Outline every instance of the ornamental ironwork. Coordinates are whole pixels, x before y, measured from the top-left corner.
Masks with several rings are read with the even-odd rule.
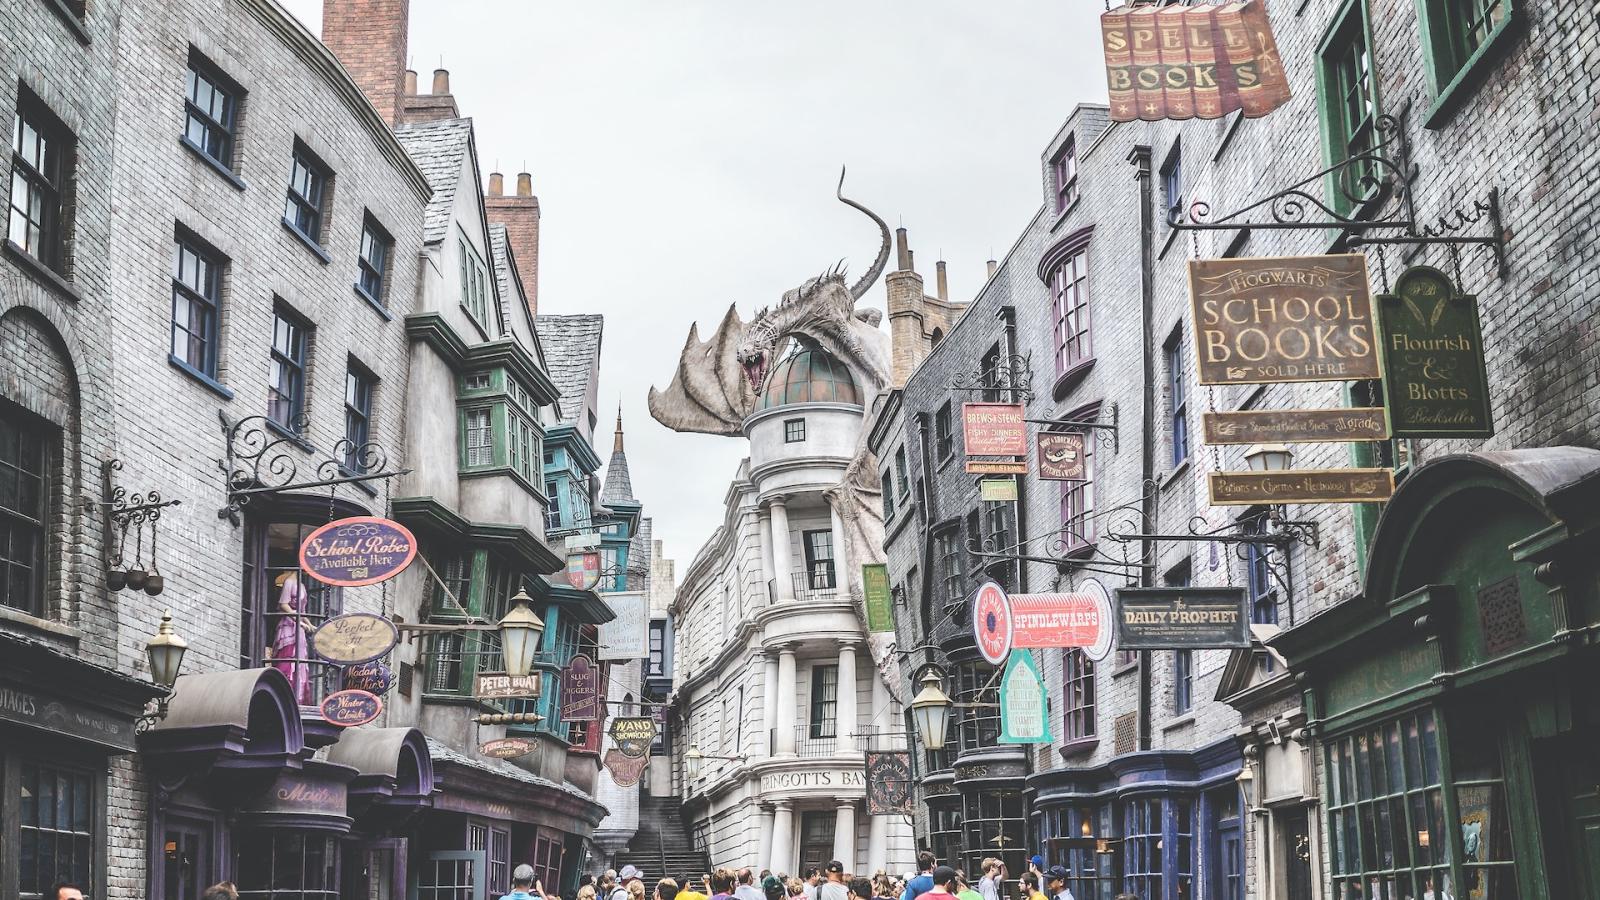
[[[298,417],[287,427],[265,415],[256,415],[235,421],[219,410],[225,456],[216,462],[225,475],[226,504],[218,512],[218,517],[226,519],[236,526],[240,524],[240,511],[256,497],[348,484],[359,484],[387,479],[409,473],[409,469],[389,470],[386,452],[375,442],[357,444],[344,437],[335,443],[329,456],[316,462],[314,479],[302,480],[296,452],[315,452],[304,436],[309,422],[304,415]]]
[[[179,499],[166,500],[158,489],[132,493],[115,481],[115,473],[123,468],[122,460],[114,458],[101,462],[102,500],[107,522],[107,586],[115,592],[126,587],[146,592],[149,596],[158,596],[164,589],[164,578],[160,572],[157,556],[158,523],[164,509],[181,504]],[[130,529],[134,534],[134,551],[131,561],[126,553]],[[149,530],[149,563],[147,569],[144,557],[145,532]]]
[[[952,391],[980,392],[984,394],[999,397],[1009,393],[1013,401],[1025,403],[1032,400],[1034,395],[1031,389],[1032,378],[1031,355],[1012,355],[994,357],[984,360],[976,370],[956,374],[949,385]]]

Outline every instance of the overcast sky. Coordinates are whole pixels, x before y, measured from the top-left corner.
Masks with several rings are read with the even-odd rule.
[[[602,313],[606,318],[600,388],[603,421],[622,405],[633,484],[668,554],[685,567],[722,519],[724,493],[747,444],[743,439],[673,433],[649,417],[645,400],[651,384],[666,388],[691,321],[709,332],[732,301],[746,317],[844,256],[856,274],[871,263],[879,240],[869,220],[832,199],[840,165],[850,167],[845,193],[906,228],[931,294],[935,258],[948,259],[951,295],[968,300],[982,284],[985,259],[1002,256],[1040,205],[1039,154],[1078,101],[1105,102],[1097,23],[1103,4],[1086,0],[922,0],[916,2],[728,0],[507,0],[411,0],[410,55],[425,90],[441,57],[462,114],[474,117],[483,172],[530,170],[542,210],[539,295],[541,313]],[[284,0],[317,33],[321,0]],[[883,307],[881,280],[864,302]],[[597,448],[605,459],[611,444],[601,436]]]

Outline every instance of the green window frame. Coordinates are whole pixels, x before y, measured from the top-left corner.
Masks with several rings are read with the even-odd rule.
[[[1509,33],[1521,11],[1517,0],[1417,0],[1420,35],[1425,65],[1434,99],[1423,123],[1430,128],[1440,127],[1469,95],[1498,58],[1502,38]]]
[[[1377,120],[1381,112],[1377,85],[1370,14],[1365,0],[1347,0],[1335,15],[1318,48],[1317,72],[1318,98],[1325,162],[1330,168],[1370,150],[1378,143]],[[1369,162],[1345,167],[1329,173],[1325,182],[1328,205],[1345,216],[1377,195],[1377,185],[1364,182],[1380,175]]]

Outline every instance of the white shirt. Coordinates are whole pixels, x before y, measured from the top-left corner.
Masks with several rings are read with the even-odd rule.
[[[1000,900],[999,896],[998,887],[995,879],[989,876],[985,876],[979,880],[978,891],[985,900]]]
[[[1055,895],[1055,900],[1076,900],[1069,889],[1064,887],[1060,892]]]

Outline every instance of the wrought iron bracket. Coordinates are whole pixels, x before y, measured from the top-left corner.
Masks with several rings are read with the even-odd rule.
[[[990,538],[966,541],[966,552],[980,559],[1043,563],[1056,566],[1060,571],[1074,570],[1116,577],[1135,578],[1152,565],[1140,561],[1130,542],[1111,541],[1121,548],[1120,555],[1114,555],[1093,536],[1094,527],[1104,528],[1107,535],[1146,528],[1141,499],[1079,517],[1057,529],[1003,548]],[[1154,483],[1146,483],[1145,491],[1154,490]],[[1038,545],[1038,551],[1030,552],[1029,545]]]
[[[1032,374],[1030,355],[1001,356],[992,367],[981,367],[971,372],[959,373],[952,380],[949,390],[972,392],[1011,392],[1017,402],[1029,402],[1035,397],[1031,389]]]
[[[217,516],[239,526],[241,509],[257,497],[348,484],[359,484],[391,478],[409,473],[410,469],[388,470],[386,453],[375,441],[357,445],[347,439],[337,441],[329,457],[317,463],[315,480],[298,480],[299,463],[289,449],[311,450],[303,438],[308,423],[303,415],[288,429],[263,414],[234,421],[219,410],[226,455],[216,462],[225,476],[226,505],[219,509]]]
[[[103,504],[112,523],[124,530],[132,524],[158,520],[163,509],[181,504],[181,499],[165,500],[159,491],[153,489],[147,492],[129,494],[125,488],[116,483],[114,473],[123,469],[121,459],[113,458],[102,461],[101,466]]]
[[[1349,247],[1395,245],[1422,246],[1436,245],[1485,247],[1492,252],[1499,277],[1509,274],[1505,232],[1501,217],[1498,187],[1490,189],[1485,198],[1472,200],[1469,208],[1459,205],[1430,223],[1418,224],[1414,193],[1418,173],[1406,135],[1409,116],[1405,110],[1397,117],[1382,114],[1376,119],[1373,146],[1265,197],[1259,198],[1228,214],[1213,217],[1210,203],[1196,199],[1185,209],[1180,202],[1167,210],[1167,225],[1175,231],[1338,230],[1347,234],[1346,243]],[[1487,224],[1488,234],[1467,234],[1472,225]]]
[[[1073,431],[1083,431],[1093,434],[1098,445],[1102,448],[1110,449],[1114,453],[1119,451],[1118,423],[1119,419],[1117,403],[1113,402],[1109,405],[1109,422],[1094,420],[1054,419],[1043,419],[1025,418],[1024,422]]]
[[[146,734],[167,717],[172,694],[169,690],[167,693],[151,701],[142,715],[135,719],[134,728],[136,735]]]
[[[1281,515],[1281,507],[1273,506],[1264,517],[1242,518],[1212,529],[1203,515],[1190,518],[1188,532],[1171,534],[1109,531],[1107,539],[1120,544],[1167,541],[1177,542],[1214,543],[1232,546],[1237,558],[1248,563],[1254,551],[1270,577],[1287,598],[1292,595],[1287,549],[1296,544],[1310,548],[1320,547],[1319,524],[1314,521],[1285,520]],[[1246,531],[1258,524],[1266,526],[1269,530],[1260,532]]]

